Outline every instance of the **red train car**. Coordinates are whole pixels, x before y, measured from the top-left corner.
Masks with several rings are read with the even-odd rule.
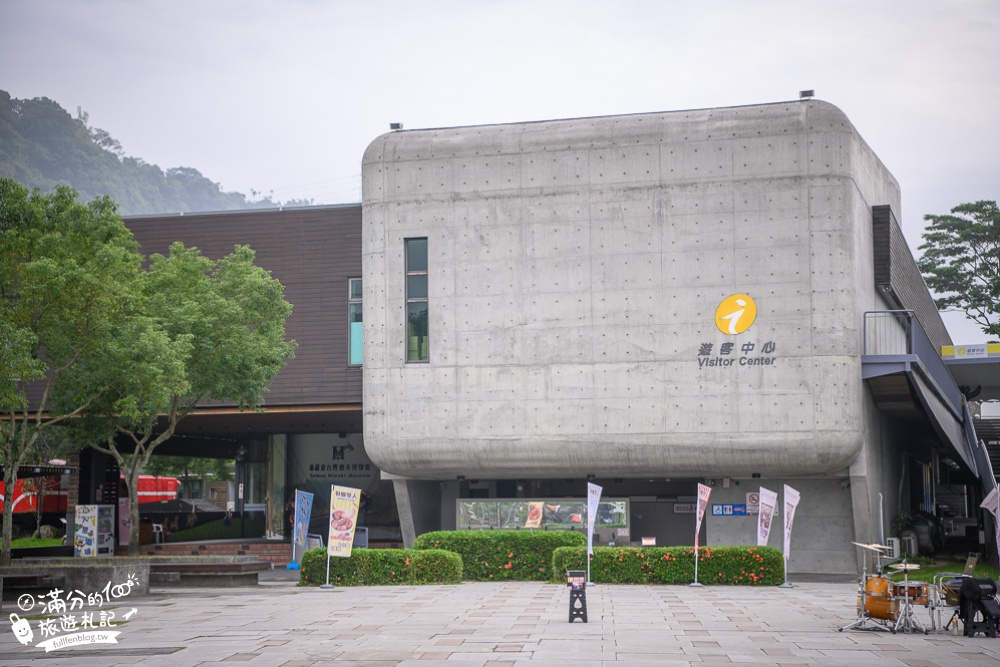
[[[35,515],[38,505],[38,485],[42,486],[42,515],[65,515],[67,507],[68,477],[64,475],[21,479],[17,480],[14,487],[13,514]],[[180,483],[177,478],[147,475],[140,475],[138,482],[138,503],[144,503],[175,500]],[[0,515],[3,511],[3,500],[6,493],[5,485],[0,481]],[[124,479],[121,478],[122,487],[124,491]]]

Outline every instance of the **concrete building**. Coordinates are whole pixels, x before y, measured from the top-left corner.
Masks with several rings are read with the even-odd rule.
[[[889,522],[898,513],[923,508],[933,515],[941,487],[979,488],[983,450],[969,425],[963,397],[941,361],[938,350],[951,342],[899,231],[900,187],[842,112],[826,102],[807,100],[782,104],[388,133],[371,143],[363,160],[362,259],[366,316],[363,379],[364,441],[367,454],[394,483],[404,542],[429,529],[471,527],[462,512],[492,512],[485,499],[535,499],[548,509],[585,494],[585,479],[597,480],[607,497],[624,500],[625,521],[597,534],[601,542],[655,538],[658,544],[692,544],[697,482],[714,486],[702,544],[752,544],[756,538],[756,516],[740,514],[761,486],[780,493],[786,483],[803,494],[796,518],[790,572],[856,572],[860,555],[851,542],[881,542],[893,533]],[[772,531],[770,544],[781,548],[781,531]]]
[[[931,522],[959,546],[978,550],[993,528],[979,523],[978,503],[995,484],[987,449],[1000,453],[1000,415],[989,412],[1000,397],[1000,346],[953,346],[901,235],[899,185],[840,110],[820,101],[499,125],[392,132],[373,140],[363,158],[363,205],[128,218],[145,255],[182,241],[217,259],[244,242],[283,285],[294,310],[286,330],[298,343],[296,358],[276,377],[261,413],[240,413],[235,405],[212,405],[185,419],[159,453],[241,458],[239,474],[247,489],[244,506],[266,518],[268,537],[287,537],[286,506],[296,488],[315,492],[313,532],[324,533],[330,483],[357,486],[372,493],[373,543],[406,545],[428,529],[583,528],[587,481],[602,485],[604,502],[598,512],[597,543],[691,545],[698,484],[713,489],[700,540],[701,545],[756,544],[755,499],[762,487],[783,497],[785,484],[799,491],[789,572],[856,573],[863,555],[852,543],[884,542],[897,532],[894,520],[923,511],[923,526],[910,527],[916,550]],[[77,490],[81,502],[111,502],[119,472],[91,452],[84,454]],[[769,545],[782,547],[781,530],[771,530]]]

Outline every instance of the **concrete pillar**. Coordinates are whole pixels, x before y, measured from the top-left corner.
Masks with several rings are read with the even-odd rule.
[[[876,541],[873,530],[870,488],[864,453],[861,453],[850,468],[850,477],[852,509],[854,528],[854,541],[867,544]],[[855,550],[856,564],[858,572],[862,571],[866,554],[861,552],[865,551],[857,547]]]
[[[423,533],[441,529],[440,518],[441,493],[440,482],[402,479],[397,478],[392,480],[395,494],[404,547],[411,548],[416,537]]]

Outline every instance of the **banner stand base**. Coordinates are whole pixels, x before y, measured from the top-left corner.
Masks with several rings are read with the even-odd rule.
[[[286,564],[286,569],[289,570],[299,570],[301,566],[297,563],[293,563]]]
[[[323,584],[318,588],[325,589],[334,589],[335,587],[334,585],[330,584]]]
[[[689,583],[689,587],[703,587],[703,584],[702,584],[698,582],[694,582],[690,584]]]
[[[789,582],[787,581],[777,587],[780,588],[789,589],[795,587]]]

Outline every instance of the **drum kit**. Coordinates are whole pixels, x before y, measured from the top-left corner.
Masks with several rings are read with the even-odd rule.
[[[913,607],[917,605],[929,605],[933,603],[931,586],[922,582],[910,582],[908,573],[919,569],[919,565],[904,561],[890,564],[889,569],[903,572],[904,582],[894,582],[882,573],[882,561],[889,546],[851,542],[866,551],[857,604],[857,620],[840,629],[879,630],[895,633],[899,630],[929,632],[915,615]],[[874,560],[873,573],[869,576],[868,563],[869,555]]]

